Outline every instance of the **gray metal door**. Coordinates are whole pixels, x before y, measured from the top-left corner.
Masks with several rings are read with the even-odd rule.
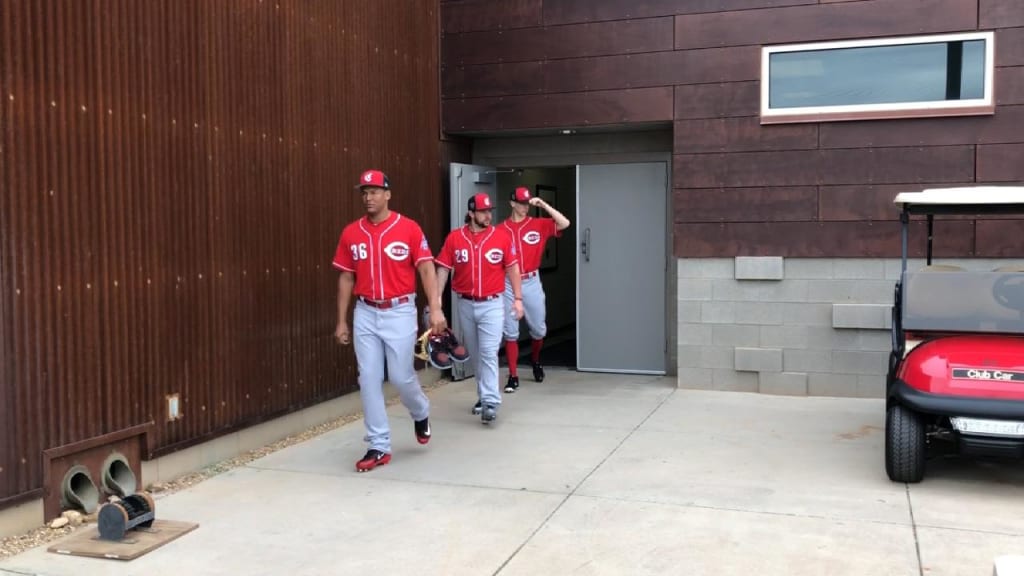
[[[450,229],[455,229],[463,226],[469,198],[479,192],[488,192],[496,206],[496,171],[494,167],[456,163],[450,163]],[[457,381],[474,376],[475,372],[472,360],[465,363],[452,365],[452,379]],[[462,336],[456,304],[453,299],[448,315],[449,324],[456,336],[462,341]],[[441,250],[439,245],[435,250]]]
[[[577,200],[578,222],[576,226],[579,263],[577,269],[577,356],[579,371],[664,374],[666,358],[665,284],[666,254],[667,165],[663,162],[577,166]]]

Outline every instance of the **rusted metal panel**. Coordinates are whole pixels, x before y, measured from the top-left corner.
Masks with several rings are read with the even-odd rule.
[[[359,215],[360,206],[351,186],[361,170],[373,166],[387,171],[395,188],[393,207],[438,232],[444,223],[439,179],[439,34],[439,2],[320,0],[305,2],[169,0],[7,0],[0,7],[0,147],[0,413],[4,433],[0,445],[0,501],[42,487],[42,452],[153,421],[146,447],[153,456],[357,389],[353,350],[334,344],[336,274],[329,264],[342,226]],[[168,422],[166,395],[180,394],[183,418]]]
[[[901,0],[864,0],[864,1],[681,16],[676,19],[676,49],[686,49],[815,41],[960,31],[977,29],[978,11],[978,0],[920,0],[916,2]]]

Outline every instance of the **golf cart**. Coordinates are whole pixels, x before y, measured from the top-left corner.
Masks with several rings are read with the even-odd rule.
[[[933,189],[896,195],[895,204],[901,207],[902,266],[892,312],[892,350],[887,374],[885,464],[889,479],[900,482],[920,482],[924,476],[927,450],[943,442],[944,447],[966,456],[1024,458],[1024,266],[1001,266],[992,271],[970,271],[954,266],[932,264],[932,245],[935,215],[1024,214],[1024,187],[972,187],[968,188]],[[919,270],[908,270],[908,237],[912,215],[925,215],[927,222],[926,266]]]

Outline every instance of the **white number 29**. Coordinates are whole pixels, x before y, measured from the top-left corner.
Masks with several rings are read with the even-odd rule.
[[[352,256],[354,260],[363,260],[367,258],[367,246],[365,243],[349,245],[352,252]]]
[[[459,249],[455,251],[455,259],[456,263],[469,263],[469,251],[465,249]]]

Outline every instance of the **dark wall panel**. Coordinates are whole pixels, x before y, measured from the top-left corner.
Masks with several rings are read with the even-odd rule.
[[[1024,223],[1018,220],[1007,220],[977,220],[976,225],[976,255],[980,257],[993,258],[1006,258],[1021,259],[1024,255]]]
[[[674,133],[674,150],[676,154],[685,154],[709,152],[730,152],[784,150],[813,150],[818,148],[818,124],[798,124],[761,127],[758,117],[741,117],[736,118],[681,120],[675,122]]]
[[[611,56],[463,66],[445,71],[445,98],[503,95],[507,96],[542,93],[581,92],[716,82],[754,80],[759,72],[757,51],[752,47],[713,49],[690,52],[670,51]]]
[[[544,85],[544,69],[547,63],[543,62],[513,62],[513,63],[460,67],[447,71],[443,76],[443,96],[447,98],[456,97],[460,98],[538,93],[537,87]]]
[[[777,256],[781,254],[794,258],[854,257],[859,258],[891,258],[900,256],[900,226],[898,222],[778,222],[742,223],[723,224],[701,223],[676,223],[675,228],[675,252],[690,257],[719,257],[724,254],[743,256]],[[942,222],[944,232],[935,236],[934,254],[955,256],[973,254],[974,221]],[[924,257],[926,228],[923,223],[915,223],[909,244],[912,257]]]
[[[816,41],[891,35],[922,34],[975,29],[977,24],[977,0],[862,0],[862,1],[737,12],[725,12],[676,17],[676,49],[684,49]]]
[[[1010,66],[1024,66],[1024,27],[1020,28],[1015,28],[1001,29],[996,32],[996,65],[1001,67]]]
[[[520,129],[559,126],[610,125],[634,122],[670,121],[672,116],[673,95],[671,87],[642,89],[495,98],[483,98],[460,100],[445,100],[443,113],[449,130],[463,132]]]
[[[1024,104],[1024,66],[1013,67],[1002,68],[996,69],[997,79],[995,89],[997,105],[1011,105]]]
[[[542,10],[543,0],[465,0],[458,2],[446,2],[441,5],[443,33],[454,33],[487,30],[500,30],[538,26],[542,24]]]
[[[867,185],[855,185],[819,186],[819,218],[823,221],[865,221],[898,220],[900,211],[893,201],[898,193],[917,191],[922,187],[916,184]],[[944,187],[951,187],[969,185],[969,182],[941,182],[934,185]]]
[[[739,152],[720,154],[680,154],[675,156],[674,181],[677,188],[788,186],[830,184],[940,183],[974,180],[974,146],[938,147],[799,151]]]
[[[751,188],[693,188],[681,189],[676,195],[674,220],[679,223],[702,222],[763,222],[767,217],[773,221],[814,221],[818,214],[818,188],[814,186],[797,187]]]
[[[983,29],[1003,28],[1024,26],[1024,10],[1018,0],[978,0],[979,26]]]
[[[675,90],[675,119],[692,119],[749,116],[758,116],[760,109],[760,84],[757,80],[745,82],[728,82],[677,86]]]
[[[978,146],[977,153],[977,175],[978,181],[987,182],[1024,182],[1024,144],[1006,144]]]
[[[1017,142],[1021,140],[1020,130],[1024,123],[1024,106],[1003,106],[998,108],[994,117],[990,116],[895,120],[887,121],[885,130],[880,130],[878,121],[821,123],[821,148],[854,148],[908,146],[934,146],[978,143],[983,144]]]
[[[664,51],[673,50],[674,38],[674,19],[670,17],[512,30],[487,31],[448,35],[444,43],[444,61],[448,66],[585,57]]]
[[[441,234],[440,182],[432,178],[439,161],[438,2],[401,0],[278,2],[179,0],[104,2],[5,0],[0,8],[0,399],[0,506],[42,488],[42,451],[153,422],[147,434],[149,455],[163,453],[357,389],[353,350],[333,344],[336,280],[331,261],[341,227],[360,213],[352,187],[360,171],[371,166],[387,170],[395,187],[394,207]],[[165,394],[180,393],[183,419],[168,423]]]
[[[742,10],[771,7],[816,4],[818,0],[627,0],[544,0],[544,23],[548,25],[591,21],[640,19],[660,16],[709,12]]]

